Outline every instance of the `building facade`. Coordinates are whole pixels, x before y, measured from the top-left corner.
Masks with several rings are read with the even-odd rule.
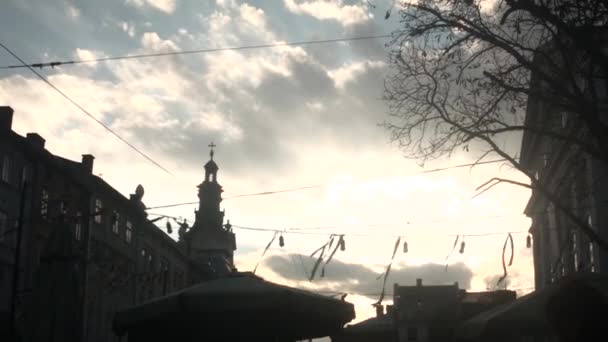
[[[571,142],[575,140],[590,142],[587,124],[583,124],[577,117],[552,101],[532,95],[528,97],[525,125],[550,133],[537,134],[530,130],[525,131],[522,139],[520,163],[541,184],[557,197],[560,202],[550,201],[535,188],[525,210],[525,214],[532,219],[531,234],[533,251],[536,289],[542,289],[567,275],[583,272],[608,272],[608,254],[604,251],[599,250],[597,245],[585,234],[581,232],[577,225],[567,213],[572,213],[579,221],[587,223],[601,238],[608,239],[608,166],[606,161],[592,157],[576,144]],[[603,119],[608,118],[606,102],[606,87],[603,79],[600,83],[592,81],[588,83],[600,97],[597,102]],[[545,83],[532,73],[531,89],[543,89]],[[552,134],[572,138],[570,140],[552,138]],[[567,212],[559,208],[565,208]]]
[[[44,335],[44,327],[33,329],[37,325],[35,312],[43,307],[62,306],[51,294],[45,294],[43,282],[55,282],[55,278],[48,278],[48,271],[58,269],[54,260],[65,260],[64,253],[74,256],[70,259],[69,272],[73,284],[57,283],[57,287],[69,288],[72,308],[62,307],[58,312],[75,312],[68,321],[57,319],[57,326],[48,329],[60,330],[59,322],[69,321],[70,329],[77,332],[74,339],[81,341],[118,341],[111,330],[115,311],[160,297],[198,282],[213,278],[235,269],[232,263],[232,255],[236,247],[235,237],[230,228],[223,225],[224,212],[220,210],[221,187],[217,181],[218,167],[212,159],[207,163],[205,179],[199,187],[200,204],[195,223],[190,230],[182,226],[182,242],[175,241],[148,219],[143,201],[144,189],[140,184],[128,199],[102,179],[93,173],[94,159],[93,155],[83,155],[82,160],[77,162],[54,155],[45,149],[45,140],[36,133],[28,133],[24,138],[12,130],[13,110],[9,107],[0,107],[0,304],[0,337],[9,334],[13,320],[18,334],[26,340],[37,340]],[[59,235],[69,236],[69,243],[65,243]],[[17,251],[19,255],[18,268],[15,264]],[[18,231],[22,242],[17,246]]]

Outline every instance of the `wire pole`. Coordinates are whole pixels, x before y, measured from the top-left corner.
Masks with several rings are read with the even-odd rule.
[[[26,194],[27,186],[27,182],[22,183],[21,199],[20,197],[19,214],[18,225],[13,270],[12,288],[11,297],[11,306],[10,329],[11,340],[16,342],[16,314],[17,294],[19,279],[20,268],[21,246],[24,216]]]

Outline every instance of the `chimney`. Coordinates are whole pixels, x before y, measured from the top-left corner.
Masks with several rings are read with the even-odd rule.
[[[417,280],[416,278],[416,286],[418,287],[422,287],[422,279],[418,278]]]
[[[39,134],[35,133],[27,133],[26,136],[26,140],[33,146],[40,149],[44,149],[45,143],[45,139],[40,136]]]
[[[12,122],[14,110],[9,106],[0,106],[0,132],[7,132],[11,131],[12,127]]]
[[[82,159],[81,164],[85,171],[89,173],[90,174],[92,174],[93,170],[94,159],[95,159],[93,155],[89,154],[84,154],[83,156],[82,154]]]
[[[383,317],[384,315],[384,306],[380,304],[375,306],[376,308],[376,317]]]
[[[392,305],[387,305],[386,308],[386,314],[389,315],[393,315],[394,313],[394,306]]]

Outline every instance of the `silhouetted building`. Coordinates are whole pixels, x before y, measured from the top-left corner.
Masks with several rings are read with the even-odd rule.
[[[544,186],[560,200],[561,204],[605,239],[608,239],[608,176],[608,166],[605,160],[600,160],[589,155],[574,141],[578,139],[584,143],[593,146],[588,129],[589,123],[583,124],[580,118],[559,105],[560,99],[541,77],[539,73],[533,72],[531,76],[530,88],[534,90],[528,98],[525,122],[526,129],[523,133],[520,163]],[[576,224],[536,189],[533,189],[532,195],[525,209],[525,214],[531,218],[533,223],[530,232],[533,238],[533,249],[536,289],[542,289],[563,276],[579,272],[608,272],[608,253],[598,250],[597,245],[578,229]],[[591,80],[575,71],[575,67],[558,67],[568,75],[558,77],[574,77],[579,85],[586,84],[581,95],[591,98],[590,91],[596,92],[598,107],[605,120],[607,115],[606,106],[607,96],[605,78]],[[576,50],[568,51],[559,50],[552,54],[550,49],[556,49],[550,43],[537,54],[535,61],[542,71],[544,65],[564,65],[563,57],[578,60]],[[590,36],[599,37],[602,44],[607,44],[605,36],[598,36],[596,32],[591,31]],[[568,88],[573,82],[569,79],[563,84]],[[556,140],[555,136],[567,137]]]
[[[516,300],[516,292],[506,290],[482,292],[469,292],[459,289],[458,282],[451,285],[423,285],[422,279],[417,279],[415,286],[404,286],[394,284],[393,305],[387,305],[385,313],[383,305],[376,306],[377,313],[375,317],[353,325],[347,326],[341,334],[332,337],[333,342],[405,342],[409,341],[416,342],[452,341],[456,339],[455,333],[461,324],[472,317]]]
[[[57,292],[73,294],[68,302],[72,305],[56,312],[77,312],[69,316],[78,341],[109,341],[118,340],[111,330],[113,317],[116,311],[160,297],[200,281],[215,278],[233,269],[232,254],[236,247],[234,235],[222,226],[223,214],[219,208],[221,188],[217,182],[217,165],[212,161],[206,165],[206,178],[200,188],[201,205],[193,228],[186,236],[196,237],[188,248],[172,239],[149,220],[142,201],[144,190],[140,184],[130,198],[126,198],[101,178],[93,174],[94,156],[85,154],[79,163],[54,155],[45,149],[45,140],[36,133],[28,133],[25,138],[12,130],[13,109],[0,106],[0,337],[8,333],[11,314],[11,299],[17,299],[16,321],[18,330],[23,337],[30,340],[39,340],[44,333],[43,329],[53,330],[67,321],[67,317],[57,317],[56,326],[34,326],[35,312],[42,306],[60,305],[51,292],[37,291],[40,281],[49,282],[49,268],[69,269],[76,282],[57,282]],[[19,200],[25,195],[17,292],[12,292],[13,272],[15,268],[16,236],[19,218]],[[63,255],[69,255],[70,265],[47,263],[47,267],[40,267],[42,259],[48,260],[61,259]],[[65,232],[70,238],[69,248],[62,242],[60,246],[49,246],[56,241],[64,241]],[[219,238],[202,243],[208,230],[210,236]],[[198,230],[204,233],[198,238]],[[28,186],[22,191],[24,182]]]
[[[443,341],[451,338],[454,328],[459,321],[462,313],[458,283],[451,285],[423,286],[422,279],[417,279],[416,286],[401,286],[394,284],[394,309],[397,316],[398,338],[399,342],[412,341]]]

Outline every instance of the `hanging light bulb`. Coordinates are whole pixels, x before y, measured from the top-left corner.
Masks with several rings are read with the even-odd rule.
[[[532,244],[531,237],[531,235],[528,235],[526,239],[526,246],[527,248],[531,248]]]
[[[280,247],[284,247],[285,243],[284,245],[284,239],[282,235],[280,235],[279,238],[279,245]]]
[[[341,237],[340,242],[340,249],[341,251],[345,251],[345,242],[344,237]]]
[[[172,226],[170,222],[170,221],[167,220],[166,225],[167,232],[170,234],[172,234],[173,230],[172,232]]]
[[[462,241],[461,244],[459,252],[461,254],[463,254],[465,249],[465,241]]]
[[[403,248],[403,253],[408,253],[408,245],[407,241],[404,241]]]

